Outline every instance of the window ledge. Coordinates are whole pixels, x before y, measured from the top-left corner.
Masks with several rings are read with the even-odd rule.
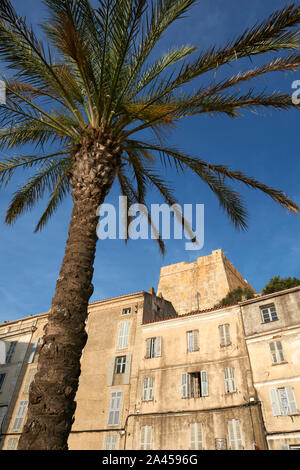
[[[276,366],[286,364],[288,364],[288,361],[281,361],[283,362],[273,363],[272,362],[272,366]]]

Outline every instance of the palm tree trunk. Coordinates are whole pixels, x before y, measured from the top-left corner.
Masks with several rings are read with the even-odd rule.
[[[76,405],[74,400],[77,389],[80,372],[80,358],[87,339],[85,325],[89,300],[93,292],[92,278],[97,238],[96,230],[98,222],[97,209],[104,200],[112,185],[119,165],[119,148],[109,149],[96,140],[91,141],[87,139],[74,154],[74,164],[71,177],[72,195],[74,204],[66,249],[48,321],[39,351],[38,371],[30,388],[29,405],[26,424],[18,446],[18,450],[68,450],[67,442],[73,421]]]

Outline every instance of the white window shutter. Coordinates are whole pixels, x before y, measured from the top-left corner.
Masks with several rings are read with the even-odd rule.
[[[276,388],[271,388],[270,391],[270,395],[271,403],[273,411],[274,416],[278,416],[282,414],[278,395],[277,390]]]
[[[202,371],[200,372],[201,380],[201,396],[205,397],[208,396],[208,376],[207,371]]]
[[[154,377],[149,377],[148,380],[149,380],[148,383],[148,390],[149,388],[148,395],[148,400],[152,400],[153,398],[154,381]]]
[[[277,341],[276,343],[277,347],[278,355],[279,362],[283,362],[285,359],[284,355],[281,341]]]
[[[35,355],[38,345],[40,338],[37,338],[33,344],[32,347],[30,355],[28,359],[28,363],[32,363],[34,359]]]
[[[187,334],[187,340],[188,352],[192,352],[193,350],[193,338],[192,331],[188,331]]]
[[[145,358],[150,358],[151,350],[151,338],[148,338],[146,341],[146,349]]]
[[[194,330],[193,333],[193,349],[194,351],[198,351],[199,349],[199,332],[198,330]]]
[[[121,323],[120,321],[119,331],[117,348],[120,350],[120,349],[124,349],[127,348],[129,340],[130,321],[123,321]]]
[[[275,348],[275,344],[276,343],[272,342],[270,343],[269,344],[271,355],[273,365],[274,364],[278,363],[277,362],[277,357]]]
[[[230,334],[230,326],[229,324],[225,324],[225,341],[226,345],[230,345],[231,341]]]
[[[123,380],[123,384],[125,384],[125,385],[130,383],[131,366],[132,360],[132,354],[128,354],[126,357],[125,374],[124,372]]]
[[[155,352],[155,357],[161,357],[162,353],[162,337],[156,337]]]
[[[231,450],[241,450],[243,449],[243,445],[240,428],[240,421],[235,419],[233,419],[228,422],[228,427],[230,446],[231,444]]]
[[[108,375],[107,386],[112,386],[113,384],[114,373],[115,367],[115,357],[112,357],[110,361],[110,363]]]
[[[147,377],[145,377],[143,383],[143,401],[147,401],[148,399],[148,384],[149,378]]]
[[[236,386],[234,373],[234,369],[231,367],[227,367],[224,369],[225,381],[225,389],[227,393],[235,392],[236,390]]]
[[[10,450],[10,451],[18,449],[17,448],[18,442],[18,438],[10,438],[7,443],[7,445],[6,450]]]
[[[224,325],[220,325],[219,328],[220,344],[220,346],[225,346],[226,342],[225,336]]]
[[[24,401],[20,401],[19,407],[16,415],[12,430],[13,432],[15,431],[19,431],[21,428],[23,424],[24,419],[27,411],[28,404],[28,400],[22,400]]]
[[[152,448],[152,426],[145,425],[147,426],[141,426],[141,442],[140,446],[141,450],[151,450]]]
[[[111,396],[109,413],[108,420],[108,426],[118,426],[120,423],[120,417],[122,405],[123,392],[119,391],[117,392],[111,392]]]
[[[5,364],[6,360],[6,343],[4,341],[0,341],[0,365],[1,365]]]
[[[182,388],[181,397],[184,398],[188,398],[189,395],[188,390],[188,373],[182,373],[181,390]]]
[[[108,434],[106,435],[105,444],[105,450],[117,450],[118,438],[119,437],[115,434]]]
[[[190,426],[190,446],[191,450],[203,450],[203,440],[202,423],[191,423]]]
[[[290,413],[288,414],[296,414],[298,413],[298,409],[294,393],[292,388],[290,387],[286,387],[286,393],[288,400],[289,407]]]

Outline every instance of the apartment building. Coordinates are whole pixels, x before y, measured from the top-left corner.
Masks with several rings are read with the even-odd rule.
[[[238,285],[250,286],[227,259],[220,249],[210,255],[200,258],[194,263],[182,263],[162,268],[157,295],[153,289],[91,303],[87,323],[88,340],[82,355],[75,419],[69,439],[69,449],[74,450],[188,450],[295,449],[299,444],[299,373],[300,287],[266,296],[257,296],[251,300],[220,308],[213,307],[230,290]],[[36,370],[38,355],[37,342],[43,335],[43,328],[47,321],[47,313],[0,325],[0,404],[0,414],[3,408],[0,449],[16,449],[26,414],[29,386]],[[210,292],[213,281],[219,284],[214,288],[215,304]],[[188,309],[188,295],[193,308]]]
[[[268,445],[270,450],[291,449],[300,449],[300,306],[300,287],[294,288],[263,296],[244,302],[241,307],[242,311],[246,342],[253,375],[254,386],[257,392],[258,399],[262,404],[262,410]]]
[[[33,378],[36,371],[38,358],[37,349],[40,338],[43,336],[43,328],[47,321],[47,313],[35,316],[31,316],[15,322],[6,322],[0,326],[0,449],[16,449],[25,418],[28,405],[29,391],[29,386]]]

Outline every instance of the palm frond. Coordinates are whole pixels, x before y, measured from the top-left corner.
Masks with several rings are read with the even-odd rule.
[[[143,206],[147,209],[143,214],[147,217],[148,223],[151,227],[154,235],[154,238],[157,242],[160,250],[163,256],[165,253],[165,245],[161,237],[157,228],[153,222],[151,218],[151,213],[144,199],[140,199],[133,186],[131,182],[126,175],[123,169],[118,170],[118,179],[121,189],[122,195],[127,197],[128,201],[131,205],[135,203],[140,205],[142,211]],[[125,223],[126,229],[127,237],[125,241],[129,238],[129,230],[130,218],[127,212]]]
[[[31,177],[27,183],[16,191],[8,208],[5,220],[7,224],[11,224],[15,222],[18,217],[26,211],[30,210],[43,196],[46,190],[53,192],[62,173],[71,168],[70,159],[57,159],[53,159],[45,160],[41,169],[32,177]]]
[[[63,201],[69,192],[70,186],[68,176],[69,167],[66,166],[65,170],[60,175],[54,188],[50,198],[47,206],[44,212],[39,220],[35,229],[35,233],[42,230],[45,227],[49,220],[55,212],[58,207]]]
[[[31,168],[39,164],[45,160],[54,159],[52,158],[64,155],[69,154],[69,150],[57,152],[50,154],[40,156],[36,155],[32,156],[25,156],[21,155],[8,157],[0,161],[0,186],[4,184],[6,186],[9,182],[15,171],[17,169],[21,167],[25,169]]]

